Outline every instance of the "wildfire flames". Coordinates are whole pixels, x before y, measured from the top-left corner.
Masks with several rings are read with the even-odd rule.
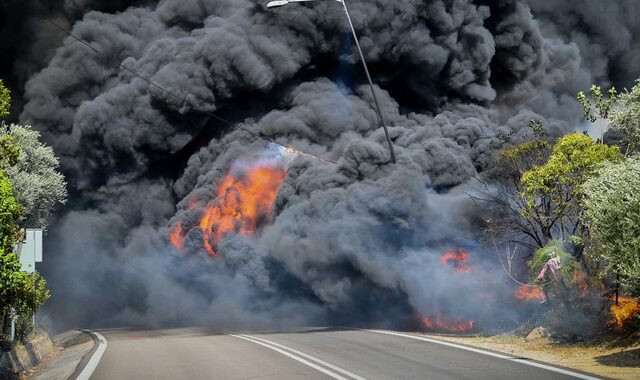
[[[629,320],[635,317],[640,315],[640,302],[637,301],[629,297],[623,296],[618,296],[618,304],[614,303],[610,308],[610,311],[612,315],[612,318],[609,322],[610,325],[619,327],[620,328]]]
[[[431,314],[421,316],[421,321],[424,328],[429,330],[449,332],[469,332],[474,330],[475,326],[475,321],[471,320],[463,320],[453,317],[445,316],[437,309]],[[468,262],[469,256],[468,252],[461,249],[445,252],[440,258],[441,265],[452,267],[456,273],[467,274],[471,273],[472,267]]]
[[[473,330],[475,326],[475,321],[462,321],[450,318],[443,318],[440,312],[436,312],[434,316],[423,316],[422,321],[423,325],[426,329],[433,330],[451,332],[468,332]]]
[[[466,262],[469,256],[468,252],[458,249],[460,250],[450,251],[445,253],[441,256],[440,261],[442,265],[452,265],[457,273],[471,273],[471,266]]]
[[[176,248],[182,248],[184,245],[184,232],[182,227],[179,223],[171,232],[170,235],[170,241],[172,245]]]
[[[216,244],[227,234],[231,232],[246,234],[254,234],[258,228],[272,213],[276,196],[286,174],[284,168],[265,165],[258,165],[251,168],[230,173],[218,185],[216,196],[207,206],[197,225],[203,233],[203,245],[208,254],[212,256],[218,256]],[[179,222],[170,233],[170,242],[175,248],[180,249],[184,246],[184,241],[186,232]],[[196,206],[190,204],[190,208]]]
[[[521,300],[543,300],[546,298],[542,289],[525,285],[521,285],[515,292],[515,297]]]

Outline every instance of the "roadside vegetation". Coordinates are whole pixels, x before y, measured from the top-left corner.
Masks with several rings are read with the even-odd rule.
[[[485,238],[500,252],[504,246],[517,246],[528,264],[524,271],[509,270],[509,275],[523,287],[534,289],[531,301],[541,303],[521,331],[525,334],[535,326],[543,326],[553,341],[570,342],[606,337],[640,337],[640,81],[633,89],[620,94],[613,88],[605,92],[598,86],[592,86],[588,94],[581,92],[576,97],[584,109],[584,119],[595,125],[598,136],[591,137],[584,133],[572,133],[558,137],[545,136],[543,122],[531,120],[529,136],[515,141],[513,135],[497,137],[503,148],[493,167],[482,176],[475,197],[489,210],[488,216],[484,222]]]
[[[24,241],[24,228],[47,228],[54,207],[66,201],[66,183],[63,176],[58,171],[58,160],[51,149],[39,141],[39,133],[26,126],[12,124],[7,126],[3,120],[9,115],[10,99],[10,92],[0,79],[0,342],[4,348],[10,347],[10,329],[12,318],[15,322],[16,341],[25,341],[34,330],[33,317],[36,312],[50,296],[44,278],[37,272],[29,273],[21,271],[21,266],[16,248],[18,243]]]

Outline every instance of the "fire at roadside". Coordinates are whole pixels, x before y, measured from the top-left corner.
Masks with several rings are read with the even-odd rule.
[[[625,327],[628,322],[640,317],[640,302],[629,297],[623,296],[619,296],[617,300],[616,300],[615,296],[611,297],[612,304],[609,310],[612,316],[612,317],[609,321],[610,326],[620,329]]]
[[[169,231],[169,242],[178,253],[202,251],[213,259],[224,259],[225,252],[220,250],[219,244],[226,236],[237,234],[250,236],[260,233],[262,228],[269,225],[275,217],[274,204],[287,172],[287,161],[283,151],[280,158],[258,159],[253,162],[245,162],[235,165],[219,180],[212,198],[194,199],[189,200],[185,211],[196,210],[196,217],[189,219],[191,223],[186,223],[184,219],[176,219]],[[497,295],[491,293],[491,288],[498,286],[489,276],[483,276],[483,265],[472,264],[471,256],[468,250],[457,248],[442,253],[437,260],[439,266],[448,273],[452,281],[457,281],[480,274],[484,282],[480,287],[477,282],[465,288],[465,293],[450,296],[456,298],[455,303],[464,304],[493,299]],[[495,330],[495,326],[485,326],[487,321],[479,323],[473,316],[459,314],[447,307],[443,312],[441,305],[442,301],[437,301],[424,305],[426,309],[418,314],[419,328],[427,332],[451,334],[477,334],[488,328]],[[608,326],[622,328],[626,322],[640,313],[640,304],[627,297],[620,297],[618,305],[614,304],[609,308],[612,316]],[[510,296],[518,303],[535,307],[548,301],[542,286],[528,285],[519,285]],[[588,297],[586,280],[578,274],[574,274],[574,279],[580,280],[578,296],[583,298]],[[473,309],[482,312],[482,308],[477,307]]]

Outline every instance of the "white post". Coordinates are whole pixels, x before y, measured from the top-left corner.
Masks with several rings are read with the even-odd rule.
[[[15,339],[15,311],[12,309],[10,314],[11,324],[10,333],[11,341],[12,343]]]

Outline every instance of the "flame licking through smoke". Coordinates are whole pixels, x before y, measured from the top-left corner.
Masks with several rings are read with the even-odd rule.
[[[466,251],[459,249],[454,251],[450,251],[443,254],[440,259],[441,264],[446,265],[452,265],[457,273],[471,273],[471,266],[467,262],[469,255]]]
[[[515,298],[522,300],[543,300],[546,298],[541,288],[526,285],[522,285],[515,291]]]
[[[170,241],[172,245],[176,248],[182,248],[184,245],[184,232],[182,227],[179,223],[171,232],[170,235]]]
[[[471,320],[462,320],[458,318],[447,316],[446,317],[436,308],[433,313],[423,315],[421,319],[423,327],[429,330],[449,332],[469,332],[475,330],[475,321]],[[467,251],[460,249],[446,252],[440,257],[440,265],[452,267],[455,272],[461,274],[470,274],[472,270],[472,266],[468,263],[469,255]]]
[[[222,180],[218,186],[215,198],[208,203],[204,212],[197,225],[202,232],[204,248],[210,256],[218,256],[216,244],[227,234],[231,232],[246,234],[254,234],[259,227],[272,213],[276,196],[286,174],[284,168],[279,165],[272,165],[261,163],[246,169],[232,171]],[[179,223],[172,231],[170,235],[170,242],[176,249],[181,249],[184,244],[185,232]]]
[[[612,319],[608,322],[612,326],[623,327],[626,322],[637,316],[640,316],[640,302],[626,296],[619,296],[617,305],[615,301],[610,308],[611,315],[612,313]]]

